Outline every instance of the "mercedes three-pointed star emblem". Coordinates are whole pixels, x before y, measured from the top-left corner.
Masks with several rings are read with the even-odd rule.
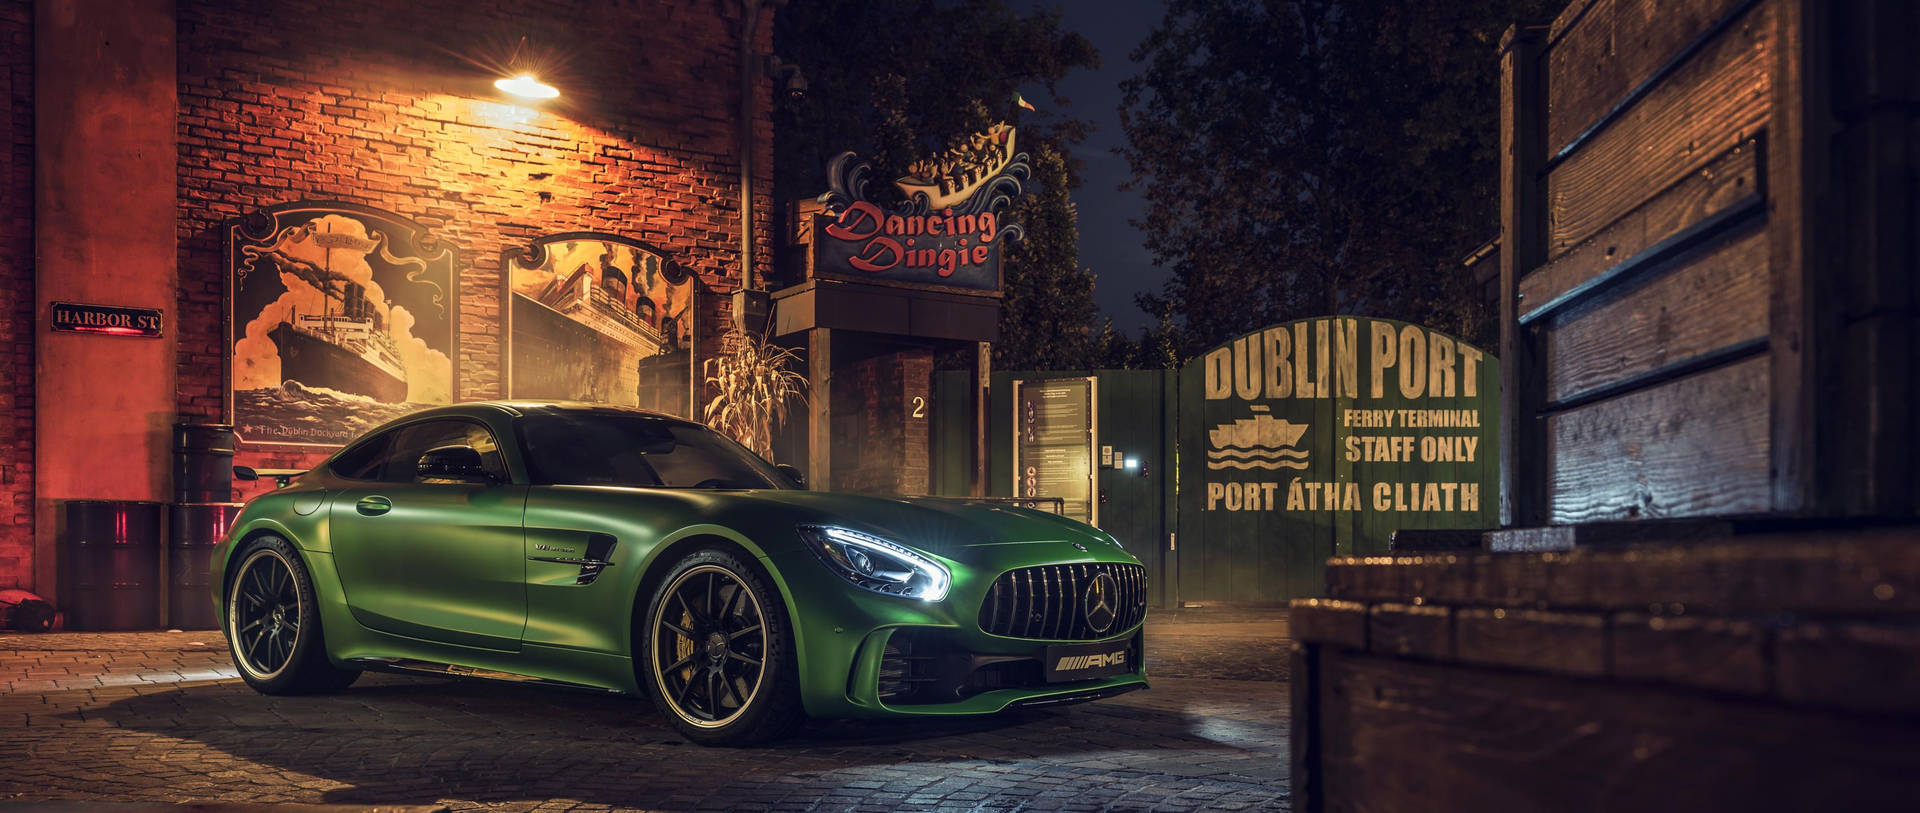
[[[1104,634],[1112,627],[1117,617],[1113,602],[1117,592],[1117,583],[1113,577],[1104,571],[1095,575],[1085,591],[1082,602],[1084,616],[1091,630],[1096,634]]]

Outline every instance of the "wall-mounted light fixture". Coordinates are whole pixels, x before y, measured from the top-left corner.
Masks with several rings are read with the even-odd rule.
[[[528,99],[550,99],[559,96],[558,89],[542,82],[530,74],[523,74],[511,77],[498,79],[493,83],[496,88],[518,97]]]
[[[804,98],[809,88],[808,81],[797,64],[786,62],[774,55],[768,55],[766,59],[766,74],[776,80],[776,91],[792,102],[797,102]]]

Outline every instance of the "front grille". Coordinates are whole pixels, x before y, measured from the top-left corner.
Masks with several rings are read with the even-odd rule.
[[[1043,565],[1006,572],[995,581],[979,612],[980,627],[989,634],[1018,638],[1046,640],[1099,640],[1127,631],[1141,622],[1146,610],[1146,579],[1142,565],[1102,564]],[[1113,621],[1102,631],[1096,631],[1087,616],[1087,589],[1102,572],[1112,578],[1116,588],[1112,599]]]

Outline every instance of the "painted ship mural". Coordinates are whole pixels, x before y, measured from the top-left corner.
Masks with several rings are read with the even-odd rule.
[[[1276,470],[1282,468],[1305,470],[1308,466],[1309,451],[1296,446],[1310,426],[1272,417],[1265,405],[1255,405],[1255,417],[1239,419],[1210,429],[1207,466],[1211,469],[1257,469]]]
[[[679,415],[690,415],[691,383],[691,329],[686,320],[691,312],[691,278],[673,282],[662,256],[623,241],[578,238],[557,240],[536,248],[539,264],[528,268],[522,256],[510,257],[507,300],[511,329],[509,397],[578,400],[632,405]]]
[[[271,227],[252,234],[244,222],[230,232],[233,289],[232,342],[233,418],[239,436],[251,442],[333,445],[343,443],[372,426],[429,405],[451,402],[453,330],[447,286],[453,276],[453,254],[444,247],[427,257],[413,256],[413,230],[402,221],[357,210],[291,207],[269,215]]]
[[[365,287],[331,273],[330,262],[318,284],[329,303],[340,303],[339,311],[330,309],[320,314],[290,314],[294,320],[280,322],[269,334],[278,351],[283,377],[288,380],[390,403],[406,402],[408,393],[406,373],[395,342],[385,329],[386,325],[365,295]],[[315,239],[331,237],[352,237],[345,235],[320,234]],[[329,260],[335,246],[328,246]]]

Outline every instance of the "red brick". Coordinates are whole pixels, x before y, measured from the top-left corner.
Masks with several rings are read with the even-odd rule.
[[[263,207],[305,198],[343,200],[444,222],[434,230],[458,248],[464,263],[460,307],[461,398],[499,397],[498,259],[502,251],[544,233],[602,230],[658,245],[718,293],[738,287],[736,128],[727,114],[738,82],[737,19],[669,0],[567,4],[565,13],[535,10],[509,0],[425,0],[401,4],[288,0],[269,13],[231,0],[179,0],[178,299],[168,322],[177,329],[180,419],[223,419],[226,383],[223,232],[226,220]],[[0,504],[19,507],[13,522],[0,523],[0,588],[31,582],[27,568],[3,564],[32,560],[33,363],[33,49],[23,46],[0,49],[0,281]],[[559,78],[563,102],[523,123],[505,120],[484,74],[450,52],[481,62],[506,62],[513,48],[497,35],[505,29],[560,48],[584,30],[630,32],[603,40]],[[770,80],[759,77],[754,118],[756,274],[772,273]],[[33,0],[0,0],[0,42],[30,44]],[[730,318],[724,297],[704,308],[702,355],[714,353]],[[321,455],[246,448],[239,463],[306,467]],[[772,14],[765,14],[754,48],[770,50]]]

